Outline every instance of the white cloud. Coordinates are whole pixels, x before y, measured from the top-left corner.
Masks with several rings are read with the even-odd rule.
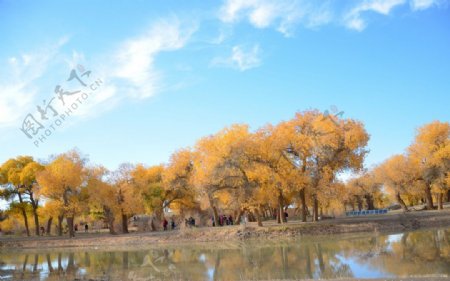
[[[232,52],[231,60],[238,66],[239,70],[244,71],[258,66],[261,64],[260,53],[260,49],[258,45],[256,45],[251,48],[252,49],[246,50],[241,46],[237,46],[233,47]]]
[[[323,5],[318,7],[314,9],[310,9],[307,22],[306,21],[305,26],[308,28],[314,28],[322,26],[331,22],[333,22],[332,21],[334,17],[334,13],[332,8],[328,2],[325,2]]]
[[[28,87],[26,82],[20,83],[20,82],[13,85],[0,85],[0,126],[6,126],[10,125],[19,119],[22,115],[24,113],[23,110],[29,108],[32,103],[36,90]]]
[[[287,36],[291,36],[297,26],[301,25],[307,28],[315,28],[329,23],[344,24],[347,28],[360,31],[364,30],[367,25],[367,21],[364,17],[364,13],[371,12],[386,16],[390,14],[394,8],[405,5],[409,2],[412,11],[422,10],[430,8],[437,5],[441,2],[449,0],[359,0],[344,2],[345,1],[317,0],[279,0],[275,1],[269,0],[225,0],[223,5],[219,8],[219,17],[222,22],[233,24],[244,20],[248,22],[256,28],[273,28]],[[343,2],[350,6],[343,8]]]
[[[296,24],[299,19],[303,16],[301,9],[299,7],[298,1],[280,0],[276,1],[264,0],[229,0],[220,8],[219,17],[223,22],[230,23],[234,23],[239,21],[244,18],[248,20],[251,24],[257,28],[266,28],[271,26],[275,26],[277,30],[288,36],[291,34],[291,27]]]
[[[305,27],[312,28],[317,27],[328,23],[332,21],[334,13],[329,1],[295,0],[280,0],[276,1],[266,0],[227,0],[222,6],[219,11],[219,18],[226,23],[236,23],[242,20],[246,20],[255,27],[260,29],[272,27],[287,37],[292,36],[297,25],[302,23]]]
[[[216,66],[220,66],[231,67],[239,70],[244,71],[257,67],[261,65],[261,50],[259,45],[255,45],[250,48],[238,45],[232,48],[230,56],[225,58],[219,57],[213,59],[212,65]]]
[[[146,98],[155,94],[158,89],[161,73],[155,68],[154,64],[155,56],[161,52],[178,50],[184,47],[196,28],[191,26],[189,27],[182,26],[180,21],[175,19],[170,21],[160,21],[155,24],[144,34],[136,38],[128,40],[122,44],[112,59],[117,62],[112,67],[112,77],[123,79],[127,92],[130,96],[138,98]]]
[[[367,0],[363,1],[351,9],[344,17],[344,23],[348,28],[360,31],[364,30],[367,24],[365,20],[362,18],[362,14],[369,11],[377,13],[384,15],[389,15],[393,8],[405,4],[406,0]]]
[[[419,10],[424,10],[429,8],[434,5],[438,4],[436,0],[412,0],[410,1],[411,9],[416,11]]]
[[[230,34],[230,30],[226,30],[222,29],[219,31],[219,35],[214,38],[213,39],[209,41],[209,43],[215,45],[219,45],[223,43],[227,38],[231,36]]]
[[[39,93],[39,89],[36,84],[48,68],[52,61],[57,55],[61,46],[67,42],[68,38],[62,38],[57,44],[43,48],[34,52],[8,58],[6,65],[1,74],[0,87],[0,127],[10,126],[16,124],[34,104],[36,97]]]
[[[127,99],[145,99],[153,96],[161,90],[162,79],[163,73],[159,71],[155,65],[155,58],[162,52],[176,51],[184,47],[196,30],[196,26],[182,22],[176,18],[171,18],[157,21],[140,35],[133,38],[127,39],[118,44],[118,47],[101,59],[105,62],[101,66],[95,70],[95,75],[103,80],[104,83],[100,89],[78,110],[76,115],[83,117],[92,117],[114,108]],[[76,52],[74,52],[70,65],[74,66],[84,60],[84,55]]]
[[[83,64],[92,71],[92,75],[103,80],[105,84],[81,106],[72,114],[81,117],[91,117],[113,108],[126,98],[134,98],[141,99],[151,97],[159,91],[163,73],[159,71],[155,65],[155,58],[162,52],[174,51],[183,48],[196,30],[196,25],[181,22],[176,17],[156,22],[140,35],[123,41],[116,48],[100,57],[92,58],[87,62],[83,53],[75,51],[69,56],[60,51],[60,47],[66,43],[68,39],[64,38],[54,46],[34,52],[12,57],[6,59],[5,73],[0,73],[0,127],[19,126],[20,119],[25,117],[27,113],[37,113],[37,105],[41,105],[43,98],[48,101],[53,97],[53,88],[49,88],[43,80],[44,76],[49,76],[49,65],[58,68],[58,74],[55,79],[55,85],[59,82],[64,80],[69,73],[60,73],[61,63],[67,64],[69,69],[74,69],[79,64]],[[52,102],[52,106],[60,112],[63,108],[62,104]],[[67,105],[76,98],[67,96]],[[101,67],[95,68],[96,64]]]

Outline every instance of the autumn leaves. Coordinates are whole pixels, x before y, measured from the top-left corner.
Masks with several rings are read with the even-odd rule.
[[[335,116],[324,118],[324,114],[316,110],[297,112],[292,119],[252,131],[244,124],[232,125],[212,135],[202,138],[191,148],[180,149],[173,154],[167,164],[151,166],[124,164],[112,172],[101,166],[89,165],[78,151],[71,151],[53,158],[46,164],[39,164],[30,157],[18,157],[3,164],[0,171],[3,197],[10,200],[12,209],[18,209],[28,230],[27,214],[31,206],[37,229],[40,218],[47,220],[48,232],[54,218],[58,220],[58,233],[62,234],[62,221],[66,219],[70,235],[74,236],[73,225],[76,217],[86,221],[101,220],[107,224],[111,234],[117,233],[117,227],[124,233],[128,232],[128,221],[132,215],[147,213],[153,217],[152,229],[159,229],[166,207],[181,215],[187,212],[202,212],[214,217],[214,221],[219,221],[219,215],[225,214],[230,215],[238,222],[244,213],[261,226],[265,218],[276,218],[280,224],[286,221],[285,213],[287,206],[296,206],[303,222],[310,217],[315,222],[323,215],[344,212],[347,208],[372,209],[386,206],[395,199],[406,211],[409,204],[426,201],[429,209],[434,208],[433,196],[441,207],[450,182],[449,170],[450,152],[449,140],[450,128],[448,123],[434,122],[421,128],[414,142],[404,155],[397,155],[371,170],[364,169],[363,164],[366,155],[369,136],[362,123],[351,119],[342,119]],[[355,172],[358,176],[345,183],[338,178],[342,172]],[[39,208],[43,199],[46,205]]]
[[[308,111],[295,114],[294,118],[274,126],[268,125],[251,134],[246,125],[234,125],[199,141],[194,150],[193,186],[206,196],[215,216],[218,208],[240,214],[245,210],[262,226],[262,217],[277,217],[280,222],[286,221],[285,208],[294,203],[298,206],[302,206],[302,217],[305,221],[309,206],[313,207],[313,220],[318,221],[320,207],[327,206],[327,201],[335,198],[334,194],[329,194],[328,190],[333,189],[338,182],[336,175],[347,170],[361,170],[366,152],[365,148],[369,138],[362,124],[352,120],[331,120],[318,111]]]
[[[392,195],[405,211],[409,210],[407,206],[425,202],[425,208],[430,210],[435,208],[434,201],[437,201],[437,205],[438,209],[443,209],[443,203],[444,199],[450,201],[450,123],[436,121],[419,128],[414,141],[408,148],[404,154],[394,155],[383,163],[374,169],[374,173]]]

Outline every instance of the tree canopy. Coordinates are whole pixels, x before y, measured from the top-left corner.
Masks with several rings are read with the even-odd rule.
[[[58,233],[62,234],[62,221],[66,219],[70,236],[74,235],[74,220],[89,217],[105,222],[113,235],[117,232],[116,222],[120,221],[120,231],[128,233],[128,222],[133,215],[148,214],[153,218],[152,228],[156,229],[168,209],[181,217],[193,211],[209,214],[217,226],[221,215],[231,215],[237,223],[244,214],[262,226],[264,219],[276,218],[280,224],[286,221],[286,210],[291,207],[303,222],[309,218],[316,222],[321,216],[344,212],[349,209],[368,210],[384,207],[396,202],[407,212],[411,205],[424,203],[426,209],[442,208],[444,201],[450,200],[450,126],[448,122],[435,121],[418,129],[412,144],[403,153],[395,155],[374,167],[364,167],[364,160],[368,153],[367,145],[370,137],[360,121],[328,115],[314,109],[296,113],[292,119],[275,124],[268,124],[253,131],[245,124],[235,124],[225,128],[214,134],[199,139],[193,147],[180,149],[174,152],[167,163],[150,166],[141,163],[135,164],[123,163],[116,171],[111,171],[100,165],[93,164],[76,149],[50,158],[49,162],[41,163],[28,156],[20,156],[8,160],[0,166],[1,197],[9,201],[11,207],[2,216],[15,212],[21,216],[28,235],[28,217],[31,212],[35,219],[36,234],[39,235],[39,218],[46,219],[49,230],[53,217],[58,219]],[[342,180],[342,174],[353,175],[348,180]]]

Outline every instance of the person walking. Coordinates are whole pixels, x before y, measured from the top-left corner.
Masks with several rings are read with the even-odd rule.
[[[230,225],[233,225],[233,220],[231,215],[230,214],[228,218]]]
[[[164,217],[163,224],[163,228],[165,232],[167,230],[168,222]]]

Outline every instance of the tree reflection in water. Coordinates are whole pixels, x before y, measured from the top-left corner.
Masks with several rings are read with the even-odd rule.
[[[350,238],[323,237],[312,241],[305,239],[293,241],[277,241],[269,240],[229,243],[202,244],[129,251],[92,251],[76,250],[63,252],[46,250],[22,253],[0,253],[0,279],[27,280],[119,280],[147,281],[152,280],[235,280],[337,278],[352,277],[384,277],[393,276],[404,277],[414,275],[450,275],[450,229],[435,229],[437,230],[418,231],[394,235],[362,235]],[[357,276],[363,266],[365,273],[374,276]]]

